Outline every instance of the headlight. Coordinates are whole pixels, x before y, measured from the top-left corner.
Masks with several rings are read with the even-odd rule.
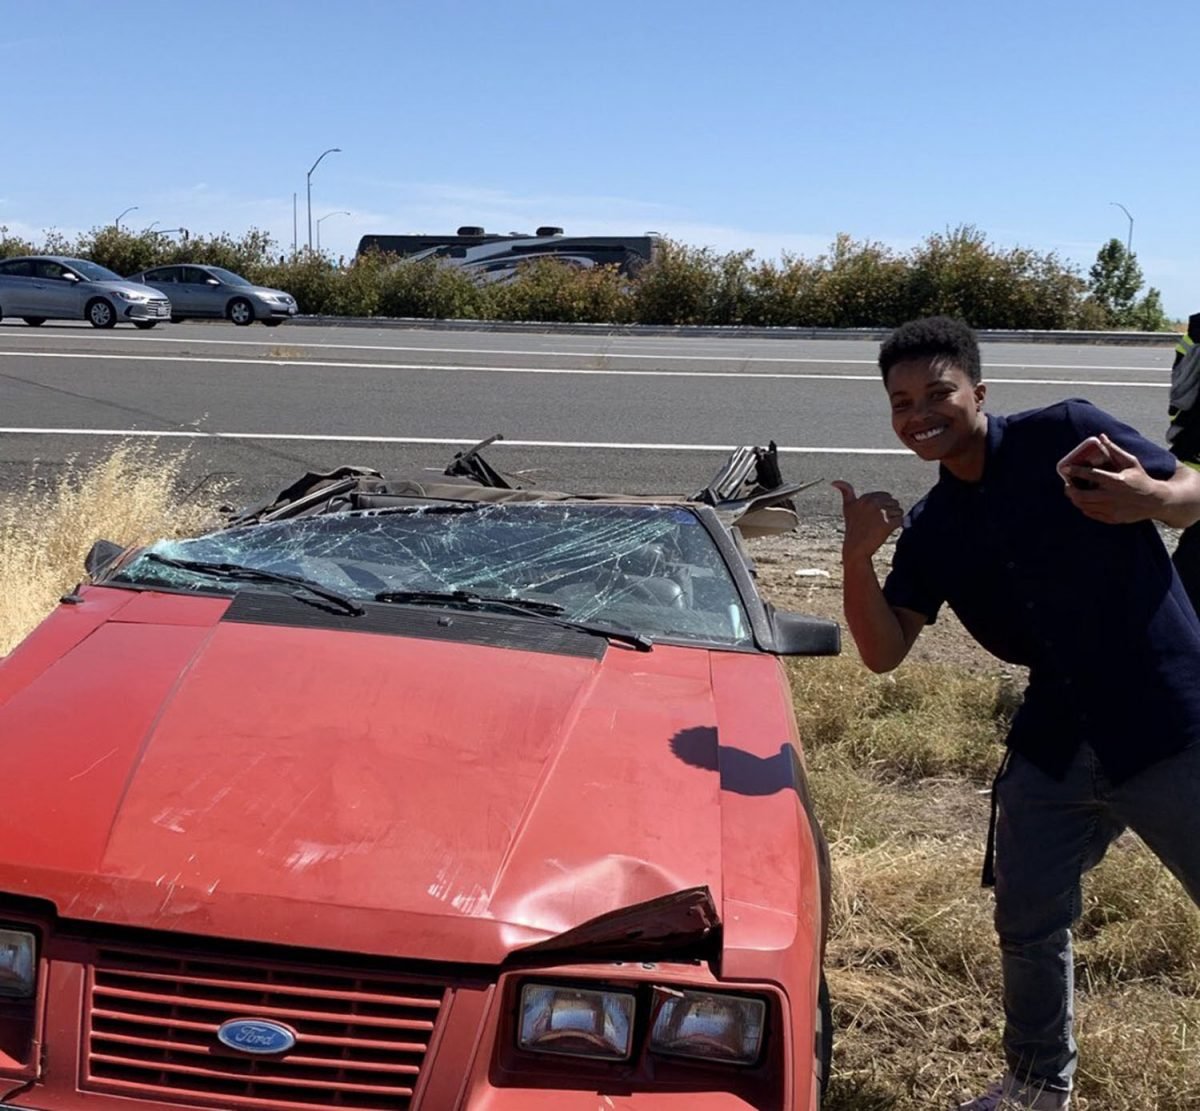
[[[273,303],[277,303],[282,300],[278,295],[270,293],[258,292],[257,295],[261,300]]]
[[[758,1059],[763,1040],[766,1006],[763,1000],[740,996],[671,989],[657,1014],[651,1034],[650,1050],[659,1054],[746,1065],[754,1064]]]
[[[611,1060],[626,1060],[631,1056],[633,1022],[636,1006],[635,995],[626,992],[591,990],[562,986],[527,984],[522,988],[520,1024],[518,1043],[521,1049],[533,1052]]]
[[[119,290],[114,291],[116,296],[124,300],[132,302],[143,302],[148,299],[148,295],[144,294]]]
[[[31,998],[36,992],[36,936],[31,932],[6,929],[0,929],[0,997],[23,999]]]

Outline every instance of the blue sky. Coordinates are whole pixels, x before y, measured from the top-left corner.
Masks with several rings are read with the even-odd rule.
[[[265,228],[290,249],[297,193],[300,243],[306,241],[306,172],[325,148],[338,147],[312,174],[314,220],[343,209],[321,223],[321,246],[349,257],[361,233],[447,232],[467,223],[505,232],[554,223],[573,233],[662,233],[699,246],[815,255],[840,231],[903,249],[948,226],[973,223],[997,243],[1056,251],[1086,269],[1108,237],[1126,238],[1132,213],[1134,250],[1174,318],[1200,310],[1200,252],[1194,236],[1200,146],[1192,138],[1200,94],[1195,65],[1196,8],[1179,0],[1028,2],[712,2],[708,0],[463,0],[324,3],[216,0],[203,4],[0,0],[0,52],[5,90],[0,147],[0,225],[35,236],[49,226],[73,232],[108,223],[132,204],[125,224],[210,232]]]

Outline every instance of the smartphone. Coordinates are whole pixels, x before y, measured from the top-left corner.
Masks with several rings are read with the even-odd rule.
[[[1097,469],[1110,469],[1113,461],[1106,447],[1098,437],[1092,436],[1083,441],[1056,464],[1056,469],[1063,480],[1078,489],[1096,489],[1098,484],[1082,477],[1069,475],[1068,468],[1073,466]]]

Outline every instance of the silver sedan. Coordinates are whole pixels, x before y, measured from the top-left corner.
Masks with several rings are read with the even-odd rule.
[[[221,267],[191,264],[156,267],[130,276],[129,281],[146,284],[170,298],[172,309],[172,320],[180,320],[191,317],[227,319],[238,325],[248,325],[257,320],[268,326],[277,325],[298,312],[295,298],[283,291],[255,285],[239,275]]]
[[[128,321],[141,329],[149,329],[171,316],[171,306],[167,297],[134,283],[91,261],[59,256],[29,256],[0,260],[0,316],[20,317],[31,326],[39,326],[49,319],[87,319],[95,328],[110,328],[120,321]]]

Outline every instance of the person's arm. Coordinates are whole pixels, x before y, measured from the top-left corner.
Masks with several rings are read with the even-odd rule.
[[[891,606],[884,595],[873,566],[873,556],[889,535],[901,525],[904,511],[889,493],[875,492],[857,496],[849,483],[836,481],[832,484],[841,492],[845,525],[843,548],[843,602],[846,621],[864,663],[873,672],[880,673],[892,670],[905,658],[926,622],[925,616],[914,611]]]
[[[1200,472],[1178,463],[1171,477],[1160,479],[1151,477],[1135,455],[1122,448],[1103,433],[1101,439],[1109,453],[1112,469],[1068,468],[1068,475],[1085,479],[1094,484],[1096,489],[1079,489],[1068,483],[1065,488],[1067,497],[1086,516],[1101,522],[1118,524],[1154,520],[1175,528],[1185,528],[1200,520]]]

